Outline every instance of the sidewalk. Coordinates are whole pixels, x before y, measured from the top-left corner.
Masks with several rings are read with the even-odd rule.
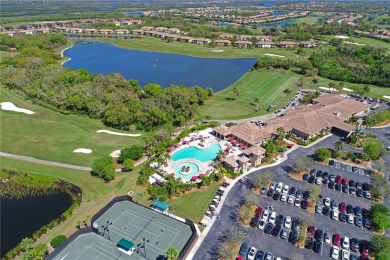
[[[301,146],[294,143],[293,147],[286,152],[276,163],[259,167],[255,167],[239,176],[239,177],[231,181],[229,186],[226,189],[224,195],[221,199],[221,201],[217,209],[218,213],[220,211],[229,193],[232,188],[241,178],[259,170],[273,167],[278,165],[282,163],[288,159],[288,154],[300,148],[308,148],[314,145],[332,135],[333,134],[329,134],[319,139],[307,146]],[[213,218],[200,235],[196,242],[187,256],[186,260],[191,260],[203,242],[204,239],[207,235],[211,229],[217,218]],[[284,139],[288,143],[292,143],[294,142]]]

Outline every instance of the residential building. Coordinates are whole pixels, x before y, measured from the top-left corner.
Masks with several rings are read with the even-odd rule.
[[[234,43],[235,48],[236,47],[246,47],[248,48],[253,46],[251,45],[253,45],[251,41],[239,41],[241,40],[237,41]]]
[[[317,46],[315,41],[303,41],[299,43],[299,46],[303,48],[310,48],[315,47]]]
[[[119,34],[129,34],[129,31],[125,29],[118,29],[114,31],[116,32],[114,33]]]
[[[231,41],[229,40],[215,40],[214,43],[218,46],[229,46],[231,45]]]
[[[210,43],[211,41],[210,39],[200,38],[194,38],[192,42],[192,43],[201,45],[205,45]]]
[[[256,47],[259,48],[275,48],[275,44],[271,41],[261,41],[257,43],[256,42]]]
[[[298,43],[290,41],[280,41],[278,45],[279,45],[280,48],[289,48],[294,47],[298,45]]]

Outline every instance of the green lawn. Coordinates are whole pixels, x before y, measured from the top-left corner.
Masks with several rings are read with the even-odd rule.
[[[364,146],[366,146],[373,143],[383,147],[383,145],[381,141],[376,138],[369,138],[365,140],[364,141]]]
[[[1,124],[1,151],[21,155],[34,157],[39,159],[86,166],[90,166],[95,159],[108,154],[115,150],[122,149],[133,144],[142,144],[143,141],[142,136],[138,137],[131,137],[111,135],[103,133],[97,134],[96,131],[102,129],[117,131],[117,130],[106,127],[98,119],[91,119],[86,116],[72,115],[64,115],[31,103],[25,100],[11,91],[0,86],[0,102],[10,101],[14,103],[18,107],[32,110],[37,113],[31,115],[10,111],[1,110],[0,116]],[[74,153],[73,150],[78,148],[85,148],[94,150],[91,154]],[[150,134],[139,132],[143,135]]]
[[[306,23],[307,24],[314,24],[318,22],[318,21],[319,20],[314,17],[308,16],[306,17],[296,18],[295,21],[296,24]]]
[[[386,100],[386,99],[382,97],[385,95],[389,96],[390,90],[389,88],[382,87],[378,87],[373,85],[369,85],[370,87],[370,92],[366,95],[368,95]],[[323,89],[318,88],[320,87],[328,87],[328,84],[331,82],[338,84],[341,82],[323,78],[318,76],[314,76],[318,79],[318,84],[316,85],[318,86],[313,89],[317,89],[321,91],[326,91]],[[344,88],[345,88],[353,90],[356,88],[361,88],[365,85],[364,84],[360,84],[344,82]],[[310,89],[314,87],[311,81],[314,77],[303,77],[304,85],[302,88],[306,88]],[[342,90],[340,93],[345,94],[350,94],[354,92]]]
[[[197,116],[204,119],[205,115],[209,115],[214,119],[237,119],[256,116],[266,114],[266,108],[271,104],[275,104],[277,109],[284,106],[295,94],[298,88],[295,83],[299,80],[300,76],[290,71],[280,71],[263,70],[259,71],[252,71],[247,73],[239,80],[227,88],[219,92],[215,93],[211,99],[207,101],[205,105],[201,107]],[[260,99],[259,108],[258,112],[255,111],[255,107],[253,104],[255,96]],[[238,100],[231,100],[236,97],[232,89],[237,88],[239,95]],[[291,93],[287,94],[282,92],[286,89],[291,89]]]
[[[172,213],[185,218],[193,220],[196,224],[200,222],[210,203],[212,199],[215,195],[219,187],[219,183],[213,182],[207,190],[201,191],[197,191],[189,193],[190,194],[180,195],[177,199],[168,201],[170,205],[175,207],[175,209]]]
[[[351,42],[355,43],[368,45],[370,46],[379,47],[387,49],[386,53],[390,53],[390,44],[386,42],[379,40],[371,38],[365,37],[355,37],[348,36],[349,38],[347,39],[343,39],[344,41]],[[334,37],[328,35],[324,37],[327,38],[329,40],[336,37]]]
[[[279,48],[269,49],[264,49],[258,48],[248,49],[246,48],[242,49],[234,47],[219,47],[211,48],[206,46],[188,43],[172,42],[168,43],[164,40],[157,38],[148,36],[144,36],[140,39],[127,40],[113,39],[94,39],[94,41],[99,41],[111,43],[119,47],[130,49],[156,52],[173,53],[193,56],[204,57],[227,58],[238,58],[253,57],[251,58],[267,57],[263,55],[267,53],[284,56],[287,58],[298,58],[294,51]]]

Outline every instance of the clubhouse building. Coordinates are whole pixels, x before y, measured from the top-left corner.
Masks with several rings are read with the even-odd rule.
[[[355,126],[345,123],[350,117],[363,115],[368,112],[371,105],[363,103],[350,99],[344,98],[338,95],[328,94],[315,99],[313,104],[299,106],[292,110],[287,111],[284,116],[270,119],[265,126],[257,126],[248,122],[244,122],[228,128],[224,124],[213,129],[213,135],[223,140],[228,139],[240,145],[243,150],[243,155],[240,157],[232,155],[224,159],[225,166],[236,171],[240,169],[246,170],[250,164],[255,165],[261,163],[261,158],[265,155],[265,150],[259,146],[277,134],[277,128],[282,127],[285,131],[290,133],[297,138],[306,139],[322,134],[326,134],[333,132],[346,137],[356,130]]]

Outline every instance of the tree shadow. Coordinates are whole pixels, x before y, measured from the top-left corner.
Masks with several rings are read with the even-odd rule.
[[[281,167],[283,171],[285,171],[287,173],[291,173],[293,171],[293,167],[289,165],[285,165]]]

